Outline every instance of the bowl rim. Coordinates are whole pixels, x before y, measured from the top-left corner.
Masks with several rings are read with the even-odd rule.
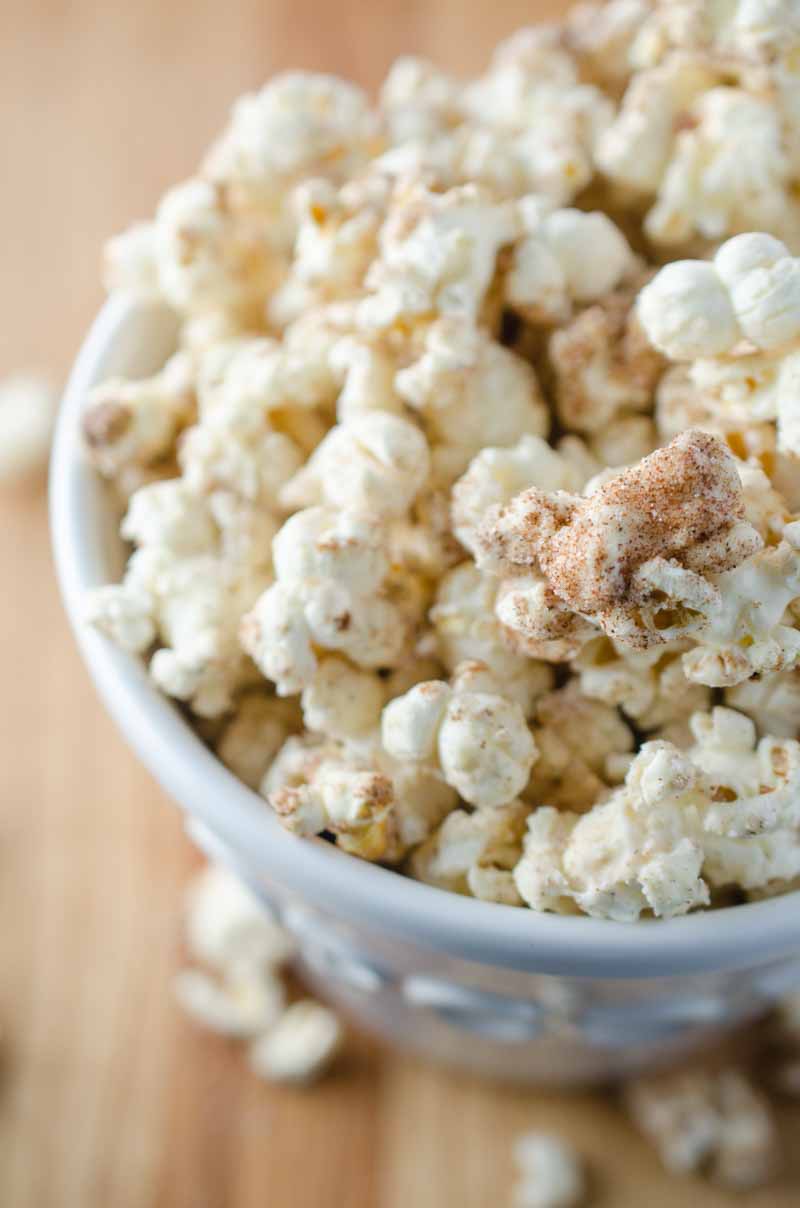
[[[89,387],[108,375],[105,368],[122,338],[130,340],[137,326],[175,331],[175,317],[162,303],[115,295],[101,308],[79,352],[65,390],[54,439],[50,473],[50,520],[54,558],[62,597],[79,649],[100,695],[124,736],[156,779],[189,815],[209,828],[234,853],[245,853],[241,860],[331,914],[441,953],[527,972],[547,972],[581,977],[644,978],[739,969],[800,952],[800,891],[765,900],[671,919],[630,923],[545,913],[476,900],[417,882],[394,871],[347,855],[329,844],[300,839],[286,832],[267,810],[261,796],[241,783],[207,748],[178,710],[152,683],[141,660],[118,649],[83,619],[85,590],[107,580],[101,528],[108,528],[108,512],[102,513],[100,479],[82,450],[79,422]]]

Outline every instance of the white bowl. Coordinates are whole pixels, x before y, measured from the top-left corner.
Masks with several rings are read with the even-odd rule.
[[[774,999],[800,986],[800,894],[790,894],[770,900],[669,920],[627,925],[593,919],[557,916],[477,901],[435,889],[344,854],[327,843],[296,839],[281,828],[260,797],[231,775],[198,738],[178,710],[153,687],[140,660],[122,652],[81,619],[86,589],[118,578],[126,553],[117,533],[118,516],[107,491],[83,454],[79,426],[89,387],[113,374],[141,376],[159,367],[175,345],[176,321],[166,308],[116,298],[103,308],[82,348],[67,387],[56,434],[51,471],[51,518],[55,557],[64,601],[86,664],[112,716],[150,771],[186,813],[189,832],[211,857],[234,868],[297,935],[306,971],[329,996],[390,1040],[438,1059],[525,1081],[572,1082],[600,1079],[666,1060],[761,1012]]]

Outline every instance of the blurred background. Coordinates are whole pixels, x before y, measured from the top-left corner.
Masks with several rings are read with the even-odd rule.
[[[169,982],[181,962],[181,894],[199,860],[183,833],[180,817],[125,746],[98,703],[67,631],[52,578],[43,480],[0,491],[0,653],[5,700],[0,715],[2,810],[0,814],[0,1199],[1,1208],[373,1208],[477,1208],[510,1202],[513,1135],[537,1127],[567,1133],[598,1171],[592,1202],[610,1208],[659,1208],[684,1203],[714,1208],[733,1202],[729,1193],[669,1179],[608,1096],[533,1096],[424,1068],[353,1035],[335,1075],[310,1092],[268,1087],[249,1074],[237,1046],[194,1029],[175,1009]],[[478,70],[495,42],[519,26],[565,10],[556,0],[403,0],[322,4],[307,0],[106,0],[3,0],[0,51],[0,144],[3,148],[0,377],[19,368],[41,368],[61,382],[102,296],[99,255],[106,236],[149,214],[166,186],[189,175],[237,95],[289,66],[334,71],[374,90],[398,53],[423,53],[450,70]],[[779,1187],[748,1198],[761,1208],[797,1205],[797,1191]]]

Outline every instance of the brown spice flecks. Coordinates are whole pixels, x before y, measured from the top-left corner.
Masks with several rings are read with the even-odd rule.
[[[507,507],[488,514],[479,537],[492,556],[513,566],[539,566],[556,595],[577,612],[592,614],[610,606],[627,604],[632,575],[642,564],[656,557],[683,561],[689,554],[692,568],[718,572],[738,564],[752,549],[743,550],[741,541],[726,543],[725,536],[745,514],[741,487],[734,460],[721,439],[700,430],[689,430],[584,498],[557,492],[549,495],[533,487],[517,496]],[[697,558],[697,547],[714,541],[703,560]]]

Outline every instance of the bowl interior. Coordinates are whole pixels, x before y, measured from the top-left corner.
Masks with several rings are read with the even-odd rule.
[[[80,421],[89,388],[113,375],[143,376],[159,368],[176,345],[176,317],[164,306],[115,297],[100,312],[79,355],[67,387],[56,432],[51,467],[51,523],[55,561],[64,600],[80,649],[101,695],[120,728],[151,772],[187,813],[210,828],[256,874],[278,882],[322,908],[452,955],[537,972],[578,976],[645,977],[745,967],[800,950],[800,893],[671,920],[625,924],[593,919],[540,914],[530,910],[481,902],[427,886],[347,855],[327,843],[302,841],[284,831],[257,795],[242,784],[211,754],[177,709],[154,688],[141,661],[119,650],[83,621],[83,600],[87,588],[120,578],[126,552],[117,532],[119,514],[106,487],[86,459],[80,439]]]

